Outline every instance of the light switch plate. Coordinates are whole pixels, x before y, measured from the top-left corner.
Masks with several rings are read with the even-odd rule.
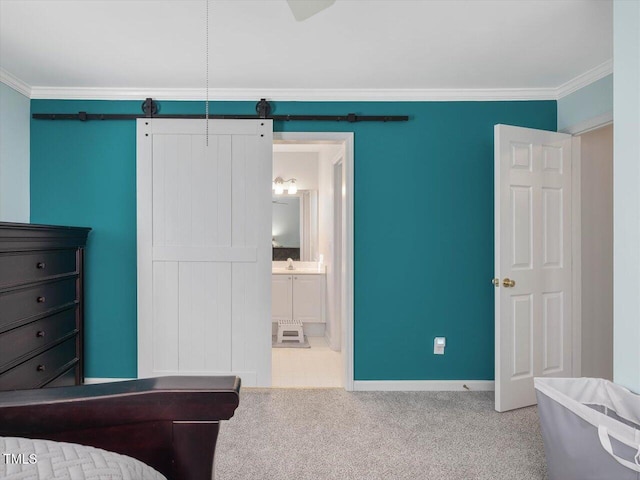
[[[446,344],[446,337],[435,337],[434,342],[434,354],[443,355],[444,355],[444,351]]]

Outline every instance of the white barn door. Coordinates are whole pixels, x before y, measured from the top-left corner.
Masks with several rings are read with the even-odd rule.
[[[572,136],[567,134],[503,125],[495,125],[495,335],[495,410],[504,411],[536,404],[533,378],[541,376],[572,377],[572,307],[574,290],[572,280]]]
[[[205,134],[205,120],[175,119],[138,119],[137,125],[138,376],[236,374],[246,386],[271,386],[271,216],[272,120],[209,120],[208,147]]]

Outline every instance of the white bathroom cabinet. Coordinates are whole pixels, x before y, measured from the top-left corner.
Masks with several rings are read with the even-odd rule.
[[[297,319],[303,322],[325,323],[325,275],[319,274],[272,274],[272,322],[276,322],[281,319]]]
[[[276,322],[279,320],[288,320],[292,319],[293,303],[293,292],[292,275],[281,275],[272,275],[272,322]]]

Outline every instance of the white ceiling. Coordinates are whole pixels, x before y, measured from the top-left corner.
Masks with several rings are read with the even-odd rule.
[[[592,70],[610,69],[612,54],[612,0],[513,0],[509,1],[343,0],[303,22],[296,22],[285,0],[210,0],[210,87],[216,92],[224,91],[293,89],[304,92],[340,90],[525,89],[555,89]],[[33,88],[101,88],[130,90],[195,89],[202,99],[205,82],[205,1],[0,0],[0,68]]]

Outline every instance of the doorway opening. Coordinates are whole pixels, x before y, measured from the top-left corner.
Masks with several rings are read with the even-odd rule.
[[[273,159],[272,234],[273,257],[272,275],[272,386],[278,388],[353,388],[353,133],[274,133]]]
[[[613,123],[578,133],[581,139],[580,187],[581,191],[581,309],[582,313],[581,334],[581,376],[603,378],[613,381]]]

